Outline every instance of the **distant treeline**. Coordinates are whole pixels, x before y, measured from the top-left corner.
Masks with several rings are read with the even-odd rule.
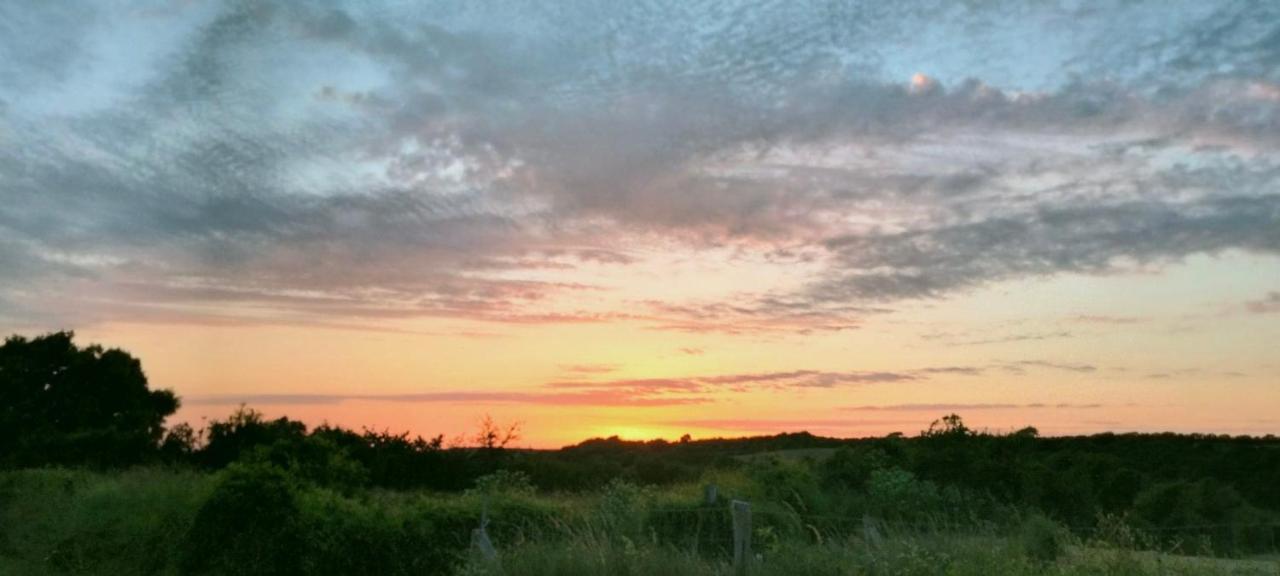
[[[500,471],[516,474],[538,491],[574,491],[598,488],[615,480],[654,486],[696,481],[712,470],[752,467],[752,454],[801,450],[813,460],[803,466],[781,467],[779,474],[808,475],[789,484],[818,490],[866,492],[870,482],[887,483],[899,477],[993,503],[1039,510],[1069,526],[1091,526],[1101,514],[1132,514],[1150,527],[1266,523],[1280,510],[1280,439],[1190,434],[1099,434],[1090,436],[1041,438],[1033,427],[1002,435],[969,429],[958,415],[946,416],[915,438],[898,435],[873,439],[834,439],[799,433],[754,438],[633,442],[614,438],[590,440],[557,450],[509,450],[514,431],[485,422],[472,447],[447,447],[442,437],[427,438],[367,430],[359,432],[331,426],[312,428],[287,418],[269,419],[246,407],[197,431],[182,423],[166,429],[162,423],[180,404],[171,392],[150,390],[138,360],[120,350],[75,346],[71,332],[61,332],[34,338],[10,337],[0,349],[0,469],[54,466],[119,468],[151,463],[218,471],[236,462],[279,469],[302,481],[339,490],[373,487],[401,490],[463,491]]]

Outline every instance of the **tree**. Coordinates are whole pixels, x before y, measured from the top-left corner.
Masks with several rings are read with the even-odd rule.
[[[283,417],[273,420],[266,420],[260,412],[242,405],[225,420],[215,420],[207,428],[207,443],[199,456],[205,464],[215,468],[221,468],[237,460],[244,454],[258,447],[267,446],[278,443],[299,444],[306,438],[307,431],[304,423]]]
[[[961,438],[971,436],[974,432],[965,425],[962,418],[958,415],[953,413],[943,417],[939,420],[934,420],[930,425],[928,430],[922,433],[922,436],[929,437]]]
[[[0,466],[31,466],[53,464],[128,465],[153,457],[164,434],[163,421],[180,406],[177,398],[170,390],[151,390],[139,361],[125,351],[93,345],[81,348],[73,343],[74,333],[67,331],[53,333],[31,339],[15,336],[8,338],[0,348]]]
[[[492,451],[504,448],[509,444],[520,438],[520,425],[517,421],[504,427],[493,420],[491,416],[485,414],[480,423],[480,428],[473,439],[477,446],[483,449]]]

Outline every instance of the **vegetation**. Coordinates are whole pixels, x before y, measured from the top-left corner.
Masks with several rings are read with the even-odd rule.
[[[75,347],[69,332],[32,339],[10,338],[0,354],[0,574],[731,574],[729,498],[753,503],[753,574],[1274,574],[1280,519],[1280,442],[1272,438],[1161,434],[1042,438],[1031,427],[1007,435],[971,430],[959,416],[947,416],[918,436],[849,440],[790,434],[755,438],[635,442],[601,438],[553,451],[510,450],[519,429],[486,421],[470,447],[446,447],[442,440],[323,426],[313,429],[286,418],[271,420],[245,407],[201,430],[161,424],[178,404],[172,393],[149,391],[138,361],[122,351]],[[495,564],[470,553],[472,530],[483,525],[500,552]],[[719,486],[719,501],[704,502],[705,484]]]

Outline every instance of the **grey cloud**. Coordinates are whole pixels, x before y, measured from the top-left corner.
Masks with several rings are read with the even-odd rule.
[[[1014,371],[1019,371],[1023,368],[1028,367],[1042,368],[1079,373],[1091,373],[1097,371],[1097,367],[1090,364],[1075,363],[1055,362],[1040,360],[1023,360],[1004,365],[1005,368]]]
[[[1160,202],[1127,203],[1109,206],[1045,208],[1023,218],[1000,218],[887,235],[844,236],[827,242],[845,268],[867,272],[844,273],[812,287],[812,297],[824,300],[883,299],[906,297],[933,297],[955,289],[1006,278],[1067,272],[1102,273],[1122,268],[1116,259],[1129,258],[1141,263],[1174,261],[1188,254],[1240,248],[1266,253],[1280,253],[1280,196],[1219,198],[1182,206]]]
[[[27,286],[55,287],[67,277],[95,279],[129,305],[167,297],[172,302],[246,302],[282,309],[300,322],[318,317],[428,315],[524,323],[638,320],[660,330],[742,332],[856,329],[861,319],[900,299],[938,297],[989,282],[1062,273],[1106,274],[1125,269],[1122,260],[1164,265],[1189,255],[1237,249],[1280,252],[1275,145],[1280,144],[1274,8],[1222,5],[1203,13],[1167,9],[1166,3],[1129,4],[1136,14],[1162,14],[1175,21],[1149,46],[1111,30],[1115,6],[1067,13],[1055,5],[1029,6],[1022,23],[981,4],[960,8],[948,30],[973,56],[938,77],[934,89],[912,91],[898,61],[919,43],[918,30],[949,2],[835,6],[775,2],[727,11],[717,3],[445,3],[436,7],[262,2],[125,11],[115,20],[49,7],[0,9],[0,263],[18,263]],[[762,254],[803,246],[827,267],[797,291],[729,303],[647,303],[643,315],[537,309],[536,302],[583,287],[500,279],[502,271],[637,263],[638,257],[616,247],[653,234],[696,248],[738,246]],[[31,112],[33,102],[88,81],[85,39],[134,17],[133,11],[176,29],[173,52],[149,62],[138,86],[85,113]],[[1072,46],[1036,67],[1081,73],[1019,85],[1000,65],[1021,66],[998,39],[1021,30],[1068,26],[1080,38],[1109,38],[1100,49]],[[1168,168],[1161,153],[1192,155],[1198,161]],[[14,305],[13,285],[0,282],[0,296]],[[1046,188],[1026,184],[1028,178],[1067,182]],[[86,310],[85,317],[129,308]]]
[[[917,373],[928,374],[960,375],[967,376],[978,376],[984,374],[984,368],[971,366],[943,366],[941,367],[929,367],[916,370]]]
[[[953,346],[977,346],[995,344],[1001,344],[1017,342],[1029,342],[1070,338],[1075,337],[1071,331],[1051,331],[1049,332],[1020,332],[984,338],[974,338],[966,334],[932,333],[921,335],[924,339],[934,341]]]
[[[1158,380],[1177,379],[1192,377],[1220,379],[1227,378],[1229,379],[1246,377],[1247,375],[1241,372],[1235,371],[1229,371],[1213,370],[1198,368],[1181,368],[1158,372],[1153,372],[1146,375],[1148,379]]]
[[[838,372],[810,370],[785,371],[642,379],[625,379],[594,381],[560,381],[546,383],[546,388],[561,389],[626,390],[637,392],[659,393],[668,392],[691,392],[704,393],[718,390],[779,389],[831,388],[839,386],[905,382],[919,380],[920,376],[903,372],[863,371]]]

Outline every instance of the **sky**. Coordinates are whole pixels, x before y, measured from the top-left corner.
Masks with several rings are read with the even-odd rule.
[[[801,431],[844,437],[918,432],[942,415],[959,412],[970,426],[1002,431],[1033,424],[1044,434],[1164,430],[1240,434],[1280,432],[1280,3],[1179,1],[561,1],[311,2],[307,1],[0,2],[0,332],[31,335],[62,329],[140,357],[153,387],[174,389],[184,405],[174,419],[200,425],[246,404],[269,415],[458,439],[484,416],[522,424],[522,446],[553,447],[596,436],[698,438]]]

